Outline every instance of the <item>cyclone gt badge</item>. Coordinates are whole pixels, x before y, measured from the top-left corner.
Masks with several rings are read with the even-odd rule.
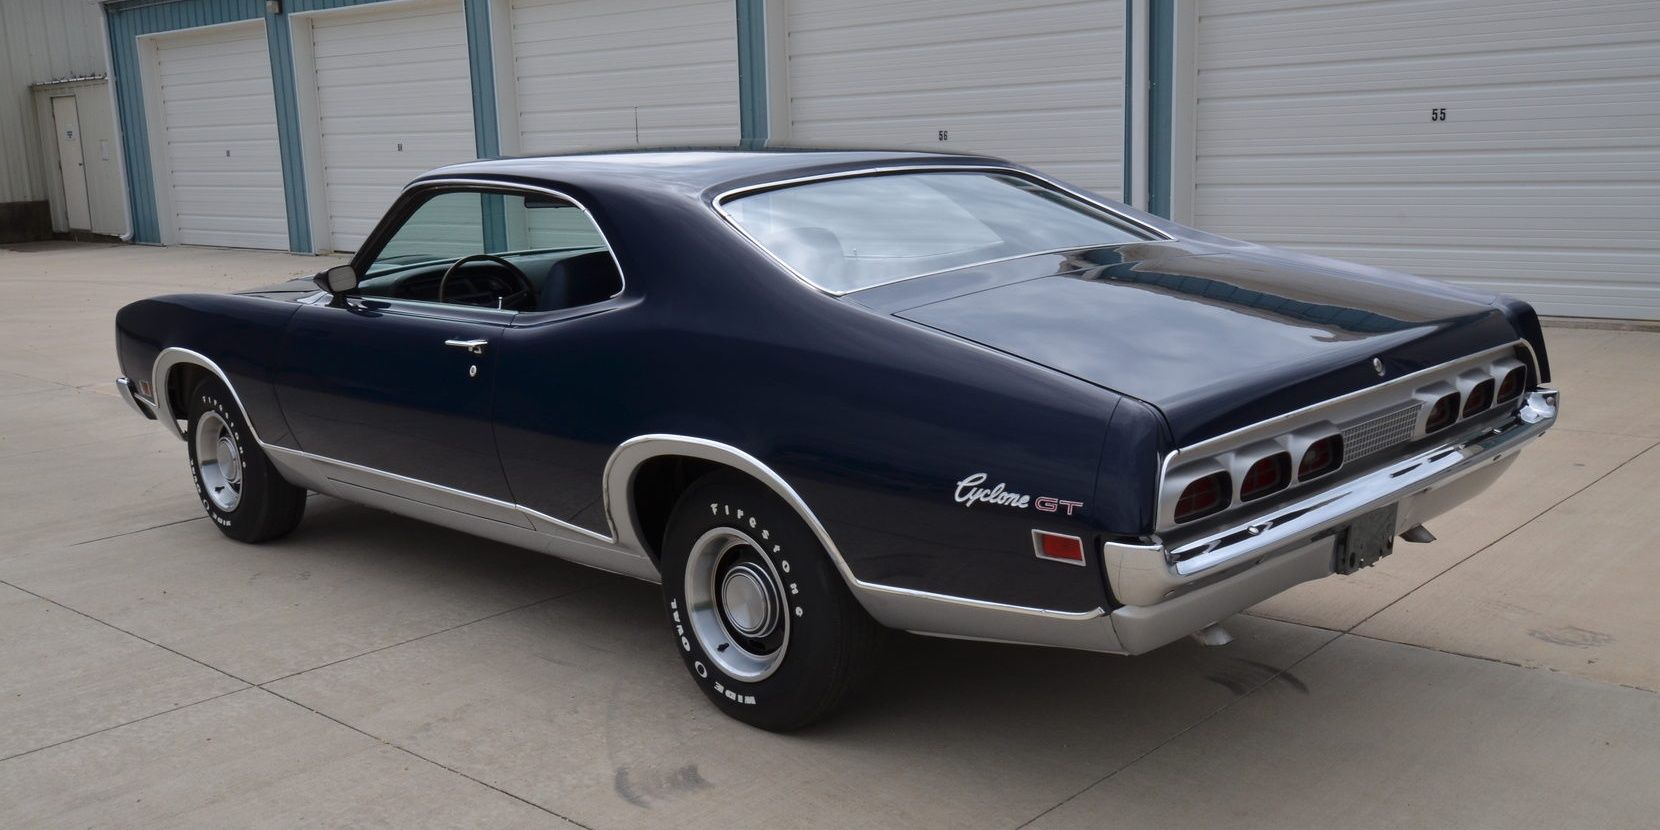
[[[999,482],[991,486],[985,486],[990,477],[985,472],[975,472],[957,481],[954,493],[955,502],[965,507],[972,507],[976,504],[983,504],[1021,509],[1029,508],[1048,513],[1062,513],[1069,516],[1085,504],[1080,501],[1062,499],[1051,496],[1035,496],[1019,493],[1008,488],[1005,483]]]

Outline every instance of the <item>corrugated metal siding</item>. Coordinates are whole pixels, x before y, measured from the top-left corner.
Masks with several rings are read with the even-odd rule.
[[[436,5],[405,5],[319,16],[312,22],[324,192],[328,213],[329,247],[340,252],[355,250],[409,180],[437,166],[473,157],[476,149],[466,25],[459,2]]]
[[[55,0],[5,0],[0,3],[0,105],[0,202],[47,200],[47,173],[29,85],[64,78],[108,74],[103,51],[99,8],[90,3]]]
[[[1569,3],[1509,0],[1394,0],[1344,3],[1327,0],[1209,0],[1199,7],[1194,224],[1219,233],[1389,267],[1524,297],[1548,314],[1660,318],[1660,3],[1638,0]],[[1432,108],[1445,108],[1446,120],[1432,120]]]
[[[1005,0],[918,0],[901,4],[879,0],[794,0],[788,4],[787,45],[791,142],[808,144],[863,145],[991,153],[1025,163],[1115,199],[1122,192],[1124,3],[1098,0],[1015,4]]]
[[[236,27],[160,38],[156,44],[157,84],[161,107],[158,117],[166,144],[162,154],[168,166],[169,200],[179,243],[275,249],[288,248],[289,240],[271,70],[263,27]]]
[[[522,151],[529,153],[609,146],[735,143],[740,135],[736,9],[732,0],[667,1],[661,0],[514,0],[512,15],[512,38]]]

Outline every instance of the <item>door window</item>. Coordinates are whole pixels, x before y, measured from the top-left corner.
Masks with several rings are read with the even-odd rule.
[[[586,212],[571,202],[551,196],[475,191],[443,191],[424,199],[403,221],[370,260],[357,291],[362,296],[475,306],[515,311],[552,311],[597,302],[614,296],[622,290],[621,275],[601,233]]]

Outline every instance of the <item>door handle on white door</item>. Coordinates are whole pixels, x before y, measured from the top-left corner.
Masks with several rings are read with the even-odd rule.
[[[450,339],[445,341],[445,345],[452,348],[462,349],[474,355],[480,355],[484,354],[488,341],[484,339]]]

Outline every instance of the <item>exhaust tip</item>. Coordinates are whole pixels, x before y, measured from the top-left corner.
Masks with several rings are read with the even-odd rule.
[[[1233,637],[1218,624],[1212,624],[1189,635],[1195,640],[1204,646],[1211,647],[1225,646],[1233,641]]]
[[[1401,538],[1407,542],[1416,543],[1430,543],[1436,541],[1436,537],[1425,527],[1421,523],[1409,529],[1401,534]]]

